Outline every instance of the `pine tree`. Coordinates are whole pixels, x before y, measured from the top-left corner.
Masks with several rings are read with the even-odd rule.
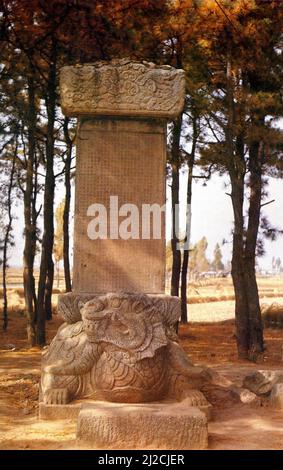
[[[217,271],[221,271],[224,269],[224,265],[222,261],[223,256],[222,253],[219,243],[217,243],[214,250],[214,258],[211,265],[213,270]]]

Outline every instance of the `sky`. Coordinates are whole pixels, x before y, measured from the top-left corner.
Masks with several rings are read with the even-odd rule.
[[[192,214],[191,237],[191,244],[195,243],[204,236],[206,236],[208,243],[207,255],[209,259],[213,259],[213,253],[216,243],[220,243],[225,263],[231,259],[233,219],[233,214],[231,200],[230,196],[225,193],[229,193],[229,182],[227,176],[220,176],[214,175],[210,180],[206,182],[206,186],[203,186],[203,180],[197,179],[194,180],[192,193]],[[278,179],[270,178],[269,183],[267,201],[275,199],[273,203],[266,205],[262,210],[262,214],[268,217],[269,221],[278,228],[283,230],[283,181]],[[262,269],[268,270],[271,269],[272,257],[282,257],[283,262],[283,236],[279,236],[275,242],[265,241],[265,248],[266,254],[258,259],[259,265]],[[180,189],[180,197],[181,201],[185,201],[186,195],[186,185],[187,173],[181,174]],[[166,237],[170,239],[170,211],[167,211],[167,222]],[[170,189],[167,187],[167,199],[170,199]],[[184,214],[184,205],[181,204],[181,210]],[[223,240],[228,242],[222,245]]]
[[[222,244],[223,238],[228,242],[221,246],[224,261],[226,262],[231,259],[233,218],[232,207],[230,197],[225,193],[229,191],[228,181],[227,177],[214,175],[203,187],[203,180],[195,179],[193,184],[192,213],[191,243],[195,243],[204,236],[206,236],[208,243],[207,255],[209,260],[213,258],[213,251],[216,243]],[[283,184],[282,180],[270,179],[268,190],[269,194],[267,200],[275,199],[275,202],[266,206],[262,210],[264,215],[267,215],[271,223],[277,227],[283,229]],[[20,201],[14,212],[17,218],[14,224],[14,237],[15,245],[11,250],[11,254],[9,262],[9,266],[21,266],[24,241],[23,236],[23,207]],[[259,266],[263,269],[269,270],[271,267],[272,257],[282,257],[283,262],[283,236],[280,236],[275,242],[265,241],[266,254],[259,259]],[[181,225],[185,218],[186,182],[187,176],[186,172],[181,174],[180,187],[181,213]],[[170,215],[171,211],[170,198],[170,188],[168,182],[167,185],[166,238],[170,239],[171,230]],[[60,203],[64,196],[64,188],[62,183],[59,183],[56,193],[55,200],[55,207]],[[181,231],[185,229],[184,221],[181,227]],[[73,226],[71,219],[71,226],[70,230],[72,233]],[[72,202],[74,202],[74,190],[72,196]],[[37,256],[37,265],[39,260]]]

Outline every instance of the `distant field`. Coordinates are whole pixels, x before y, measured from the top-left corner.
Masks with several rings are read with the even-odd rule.
[[[22,268],[10,268],[8,269],[7,278],[7,284],[9,288],[16,287],[23,287],[23,272]],[[59,275],[59,288],[64,289],[64,277],[63,270],[60,270]],[[58,289],[58,284],[57,273],[55,270],[54,277],[54,287]],[[38,282],[39,274],[39,270],[37,269],[34,271],[35,281]],[[0,278],[1,286],[2,288],[2,271],[0,274]]]
[[[189,306],[188,308],[189,320],[193,322],[214,322],[227,320],[234,317],[234,295],[232,281],[230,277],[228,278],[213,278],[200,281],[197,283],[191,283],[188,288],[188,300]],[[275,303],[283,305],[283,277],[258,277],[258,282],[261,305],[266,306]],[[7,279],[8,283],[9,308],[13,311],[24,312],[24,303],[22,277],[22,270],[13,268],[9,270]],[[64,292],[64,285],[63,272],[60,272],[59,285],[58,288],[57,276],[55,275],[53,300],[54,308],[56,309],[58,293]],[[35,273],[36,282],[38,279],[38,270]],[[0,294],[2,298],[2,288],[0,288]]]
[[[188,295],[190,303],[209,302],[215,301],[234,300],[234,295],[233,286],[231,277],[226,278],[216,278],[204,279],[197,282],[189,282]],[[282,276],[266,277],[259,276],[257,280],[259,289],[260,295],[266,297],[283,296],[283,274]],[[22,268],[8,268],[7,283],[9,288],[19,287],[23,287]],[[58,284],[57,274],[55,271],[54,280],[54,288],[57,289],[64,290],[64,280],[63,271],[60,269]],[[36,269],[34,273],[36,282],[38,281],[39,272]],[[2,272],[0,275],[0,281],[2,284]]]
[[[231,277],[226,278],[218,278],[203,280],[196,283],[190,283],[188,290],[189,303],[208,302],[230,300],[234,300],[234,291]],[[259,276],[257,279],[260,297],[262,298],[277,297],[283,297],[283,276],[269,277],[263,277]]]

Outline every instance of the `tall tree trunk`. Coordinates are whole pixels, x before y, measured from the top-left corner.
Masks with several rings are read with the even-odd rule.
[[[33,264],[35,257],[36,253],[37,233],[37,220],[39,215],[41,211],[41,206],[39,210],[37,210],[37,203],[38,189],[39,191],[38,184],[38,167],[39,165],[37,157],[37,153],[35,151],[34,160],[34,178],[33,185],[32,208],[32,226],[34,227],[33,234],[32,242]],[[36,323],[37,301],[37,297],[35,285],[35,281],[34,279],[33,286],[33,298],[35,317],[35,321]]]
[[[44,308],[45,312],[46,320],[51,320],[52,318],[52,294],[54,278],[54,263],[52,257],[48,256],[48,267],[47,271],[45,288],[44,299]],[[52,246],[52,250],[53,252],[53,248]]]
[[[57,261],[56,264],[56,269],[57,283],[57,287],[59,290],[60,284],[60,268],[59,261]]]
[[[181,276],[181,323],[188,323],[187,300],[187,278],[189,258],[190,233],[191,231],[191,213],[192,193],[193,171],[195,160],[196,147],[198,135],[197,119],[195,115],[193,118],[193,134],[191,154],[190,155],[188,165],[187,195],[186,234],[185,243],[183,253],[183,258]]]
[[[181,252],[178,246],[179,244],[179,183],[180,159],[180,140],[182,125],[182,114],[174,121],[173,128],[172,153],[171,165],[172,171],[172,185],[171,190],[172,212],[172,236],[171,240],[172,256],[172,264],[171,287],[171,296],[179,296],[180,273],[181,269]]]
[[[231,195],[234,217],[233,246],[232,255],[232,276],[235,294],[235,315],[236,337],[238,353],[239,358],[248,359],[249,343],[249,319],[248,302],[244,274],[245,270],[244,255],[244,224],[243,209],[245,189],[245,177],[246,167],[244,153],[243,135],[236,136],[235,129],[234,81],[232,72],[231,53],[231,43],[228,41],[227,52],[227,69],[226,73],[227,83],[227,112],[226,145],[229,161],[229,173],[231,185]]]
[[[35,87],[32,69],[28,78],[28,151],[27,158],[26,179],[24,195],[24,223],[25,227],[24,236],[25,239],[23,257],[23,276],[25,303],[25,308],[27,319],[27,335],[28,343],[30,347],[34,346],[36,342],[35,323],[35,312],[34,297],[35,291],[34,268],[36,229],[32,216],[33,185],[34,173],[35,149],[36,121],[37,117],[35,99]]]
[[[69,248],[69,220],[70,212],[71,190],[71,170],[72,150],[73,144],[72,140],[69,135],[68,126],[69,122],[69,118],[66,117],[64,121],[64,135],[67,148],[66,156],[65,161],[65,200],[63,216],[63,251],[64,273],[66,293],[67,292],[71,291],[71,273],[70,269]]]
[[[233,247],[232,260],[232,276],[235,294],[235,314],[236,336],[238,354],[239,358],[248,359],[249,341],[249,321],[247,296],[244,273],[245,273],[244,252],[244,222],[243,213],[244,191],[244,175],[236,176],[234,174],[230,176],[232,189],[231,196],[233,208],[234,216]]]
[[[15,149],[13,155],[12,165],[9,182],[8,189],[7,199],[8,217],[8,222],[6,227],[3,248],[3,260],[2,273],[3,281],[2,279],[3,291],[3,329],[6,330],[8,325],[8,308],[7,285],[7,278],[8,256],[8,248],[10,241],[10,236],[12,228],[12,219],[13,221],[12,212],[12,195],[13,183],[15,171],[15,166],[18,148],[17,141],[18,137],[16,134],[16,138]]]
[[[48,313],[49,319],[52,308],[51,303],[54,272],[53,254],[54,234],[54,200],[55,182],[53,162],[54,156],[54,132],[56,105],[56,51],[55,47],[52,56],[53,61],[50,66],[48,85],[45,100],[48,120],[47,127],[46,150],[46,169],[44,199],[44,209],[43,213],[44,223],[39,279],[38,288],[37,317],[37,341],[40,346],[44,345],[46,340],[45,333],[45,322]]]
[[[249,358],[254,361],[258,355],[263,352],[264,347],[263,336],[263,330],[257,282],[256,279],[255,264],[257,240],[260,220],[262,189],[262,176],[261,151],[261,144],[258,142],[253,142],[249,148],[250,192],[248,222],[244,255],[245,265],[245,270],[244,274],[246,287],[249,310]]]

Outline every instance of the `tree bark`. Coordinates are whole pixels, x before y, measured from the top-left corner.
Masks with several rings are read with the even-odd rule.
[[[58,290],[60,286],[60,265],[59,263],[61,262],[57,261],[56,264],[56,269],[57,285]]]
[[[12,204],[12,197],[13,183],[15,171],[15,166],[18,148],[17,141],[18,137],[16,134],[16,138],[15,149],[13,155],[12,165],[9,182],[8,189],[7,199],[8,217],[8,222],[6,227],[3,248],[3,262],[2,271],[3,299],[3,329],[6,330],[8,326],[8,307],[7,286],[7,282],[8,253],[8,249],[10,241],[10,236],[12,228],[12,220],[13,220],[11,208]]]
[[[23,257],[23,276],[25,303],[25,308],[27,320],[27,339],[30,347],[34,346],[36,342],[35,321],[35,304],[34,306],[35,292],[34,265],[36,238],[36,228],[32,216],[32,210],[34,174],[35,148],[36,124],[37,114],[35,100],[35,93],[34,74],[32,69],[28,78],[28,152],[27,157],[26,180],[24,195],[24,220],[25,228],[24,237],[25,239]]]
[[[250,194],[248,216],[248,224],[246,234],[244,224],[243,209],[245,190],[245,181],[246,165],[244,153],[244,137],[240,131],[235,140],[235,149],[232,143],[233,139],[233,127],[235,123],[233,116],[234,110],[232,80],[227,67],[227,88],[228,110],[227,142],[233,159],[229,171],[232,189],[231,195],[234,214],[233,252],[232,261],[232,275],[235,293],[235,309],[236,331],[238,354],[240,358],[255,360],[259,354],[263,352],[263,332],[259,299],[255,268],[256,246],[260,220],[262,181],[262,165],[260,159],[260,144],[256,141],[252,142],[249,149]]]
[[[188,271],[189,253],[189,249],[185,248],[184,249],[183,254],[183,258],[181,274],[181,323],[187,323],[188,321],[187,297],[187,275]],[[184,240],[186,241],[184,242],[189,244],[189,240]]]
[[[179,296],[180,275],[181,267],[181,252],[178,246],[179,242],[179,181],[180,159],[180,140],[182,125],[182,113],[175,121],[173,125],[172,157],[171,161],[172,175],[171,202],[172,200],[172,236],[171,240],[172,256],[172,264],[171,287],[171,296]]]
[[[65,200],[63,216],[63,257],[64,269],[65,287],[67,293],[72,290],[71,281],[71,275],[69,253],[69,216],[70,212],[71,190],[71,169],[72,151],[73,143],[68,131],[69,118],[66,117],[64,121],[64,135],[67,148],[66,156],[65,161]]]
[[[227,55],[227,94],[226,98],[227,102],[227,116],[226,141],[227,155],[229,163],[228,165],[231,185],[231,195],[234,217],[233,246],[232,259],[232,276],[235,294],[235,315],[236,337],[238,353],[239,358],[247,359],[249,354],[249,317],[248,302],[244,274],[245,273],[244,252],[244,224],[243,209],[245,189],[245,177],[246,167],[244,154],[243,135],[235,136],[235,117],[234,86],[231,59],[231,44],[228,42]]]
[[[188,323],[187,291],[187,278],[189,258],[190,233],[191,229],[191,213],[192,193],[193,171],[195,161],[195,157],[198,134],[197,118],[194,115],[193,120],[193,134],[191,154],[190,155],[188,165],[187,195],[187,208],[186,233],[185,244],[183,252],[183,258],[181,276],[181,323]]]
[[[44,311],[45,309],[46,320],[51,320],[52,318],[52,292],[54,280],[54,263],[52,257],[48,256],[48,267],[47,271],[45,288],[44,299]],[[53,252],[53,248],[52,246],[52,250]]]
[[[235,294],[235,315],[236,337],[238,353],[239,358],[248,359],[249,343],[249,324],[248,305],[245,281],[244,244],[244,222],[243,213],[244,191],[244,175],[234,176],[236,175],[230,175],[232,190],[231,194],[234,216],[233,247],[232,260],[232,276]]]
[[[262,189],[262,178],[261,149],[261,144],[258,142],[253,142],[250,146],[249,152],[250,188],[250,193],[248,223],[244,255],[245,265],[245,280],[249,310],[249,356],[251,360],[255,360],[258,355],[264,351],[263,330],[262,322],[255,268],[256,248],[260,220]]]
[[[43,212],[44,224],[40,268],[38,288],[37,317],[37,343],[42,346],[44,345],[46,340],[45,333],[45,323],[48,313],[49,319],[52,308],[51,302],[54,273],[53,253],[54,235],[54,200],[55,182],[53,162],[54,158],[54,133],[56,102],[56,47],[54,47],[49,73],[47,92],[45,99],[48,121],[47,126],[46,149],[46,169],[44,199],[44,210]]]
[[[32,251],[34,255],[34,259],[35,257],[36,252],[37,234],[37,220],[39,215],[41,211],[41,206],[39,210],[37,210],[37,198],[39,189],[38,180],[38,168],[39,164],[37,156],[37,154],[35,151],[34,158],[34,171],[33,169],[34,174],[33,185],[32,208],[32,226],[34,227],[34,231],[32,241]],[[37,297],[35,285],[35,280],[33,283],[33,298],[35,317],[35,321],[36,323],[37,301]],[[34,260],[33,258],[33,262],[34,264]]]

